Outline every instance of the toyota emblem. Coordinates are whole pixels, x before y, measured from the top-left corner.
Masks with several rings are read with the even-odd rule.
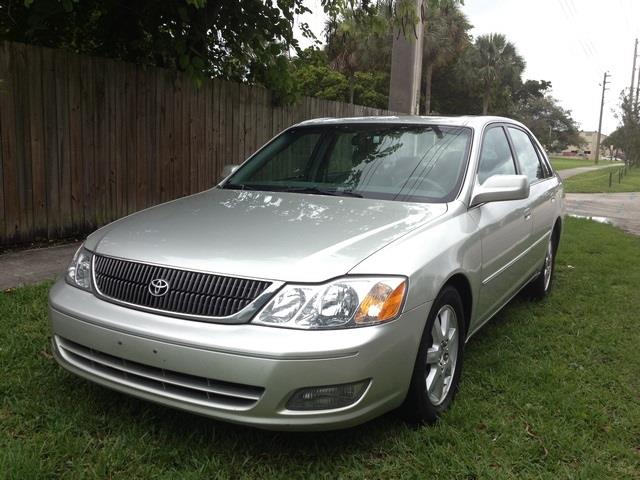
[[[151,295],[155,297],[160,297],[166,295],[169,290],[169,283],[163,279],[152,279],[148,286],[148,290]]]

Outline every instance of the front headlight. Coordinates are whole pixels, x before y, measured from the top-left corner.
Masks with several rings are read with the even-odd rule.
[[[75,254],[67,270],[66,277],[67,283],[73,286],[86,290],[91,290],[91,279],[92,253],[85,249],[82,245]]]
[[[329,329],[372,325],[395,319],[400,312],[407,289],[407,282],[405,277],[346,277],[320,285],[287,285],[262,309],[252,322],[264,325],[303,329]]]

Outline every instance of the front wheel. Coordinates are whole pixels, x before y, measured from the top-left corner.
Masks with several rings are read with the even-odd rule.
[[[457,391],[462,368],[464,341],[464,310],[460,295],[454,287],[447,286],[440,293],[433,304],[422,336],[408,394],[402,409],[406,419],[412,423],[435,423],[439,417],[450,405]]]

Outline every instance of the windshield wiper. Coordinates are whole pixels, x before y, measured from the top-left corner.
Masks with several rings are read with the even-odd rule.
[[[223,189],[244,190],[256,190],[258,189],[254,187],[246,184],[238,183],[240,184],[234,184],[228,183],[222,186]]]
[[[285,192],[302,193],[333,196],[339,196],[359,198],[363,198],[363,195],[352,191],[347,190],[331,189],[323,189],[316,187],[309,186],[307,187],[290,187],[283,190]]]

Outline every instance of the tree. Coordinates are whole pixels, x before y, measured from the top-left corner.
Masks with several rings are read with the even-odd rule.
[[[296,89],[296,94],[321,98],[338,101],[348,101],[352,96],[354,103],[379,108],[386,108],[388,96],[389,78],[388,73],[377,71],[356,71],[352,80],[351,87],[348,80],[342,73],[331,68],[325,51],[314,48],[309,48],[304,50],[296,57],[291,60],[292,76]]]
[[[470,80],[479,90],[482,100],[482,115],[488,114],[490,103],[494,96],[507,94],[521,83],[520,77],[525,67],[525,61],[517,52],[515,46],[501,34],[494,33],[486,35],[482,35],[478,37],[469,52],[467,59],[469,66]]]
[[[633,105],[629,95],[622,91],[620,101],[620,111],[618,115],[621,124],[619,128],[619,134],[618,143],[620,143],[625,153],[625,162],[631,166],[640,166],[640,113],[637,106]]]
[[[313,48],[309,48],[302,51],[297,57],[292,60],[292,73],[298,92],[302,95],[321,98],[338,101],[344,101],[348,95],[349,87],[349,83],[346,77],[341,73],[333,69],[329,65],[327,56],[325,51]]]
[[[440,4],[427,10],[423,40],[423,62],[424,106],[422,110],[425,114],[431,113],[432,80],[434,71],[452,63],[470,44],[470,37],[467,31],[472,27],[463,12],[459,9],[457,0],[442,0]]]
[[[579,133],[578,125],[571,116],[571,112],[562,108],[551,94],[551,82],[543,80],[526,80],[518,89],[513,92],[512,98],[514,102],[508,114],[528,126],[548,151],[560,151],[571,145],[579,146],[585,142]]]
[[[142,65],[150,65],[187,72],[197,83],[207,77],[218,77],[238,81],[251,81],[257,76],[264,78],[282,78],[275,74],[264,74],[274,69],[286,74],[286,64],[279,58],[291,48],[298,49],[298,44],[293,33],[294,16],[310,11],[304,4],[304,0],[279,0],[275,1],[249,0],[226,1],[208,0],[7,0],[0,4],[0,38],[8,40],[66,49],[79,53],[116,58]],[[335,14],[342,5],[342,0],[323,0],[324,9]],[[312,35],[307,25],[301,24],[301,28],[306,35]]]
[[[623,132],[624,134],[623,128],[619,127],[602,141],[602,146],[609,149],[609,155],[613,158],[618,158],[622,149],[623,152],[624,146],[624,139]]]
[[[325,49],[330,65],[347,77],[349,94],[348,101],[353,104],[356,87],[356,76],[357,72],[378,71],[388,71],[390,63],[391,43],[391,29],[390,12],[385,7],[385,3],[376,9],[370,11],[363,7],[351,10],[347,10],[340,16],[329,20],[326,27],[327,39],[327,44]]]
[[[571,112],[564,109],[558,105],[557,101],[548,93],[542,96],[533,96],[518,104],[513,116],[526,125],[543,145],[547,151],[554,152],[563,150],[570,145],[580,146],[584,141],[580,134],[576,123],[571,116]]]

